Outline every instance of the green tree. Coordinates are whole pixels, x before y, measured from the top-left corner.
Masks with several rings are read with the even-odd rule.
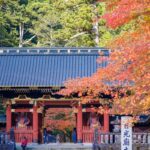
[[[21,47],[30,46],[43,46],[41,47],[48,46],[55,47],[59,46],[78,47],[91,47],[96,46],[105,47],[109,41],[126,30],[129,30],[128,26],[131,27],[130,25],[113,30],[107,27],[105,21],[102,16],[107,10],[104,2],[99,2],[95,0],[42,0],[0,0],[0,46],[17,46]]]
[[[36,40],[36,35],[35,35],[30,31],[33,26],[38,20],[38,16],[43,15],[47,12],[47,8],[49,5],[48,1],[44,0],[43,1],[29,0],[19,0],[15,1],[7,0],[1,0],[0,2],[1,8],[0,6],[1,12],[0,16],[2,16],[3,20],[5,23],[6,24],[2,24],[0,21],[1,27],[2,32],[3,30],[3,36],[1,36],[1,40],[2,46],[5,46],[5,42],[6,44],[6,46],[19,46],[19,47],[28,46],[33,44],[36,43],[35,38]],[[6,40],[7,41],[9,42],[6,43]],[[8,44],[11,43],[11,45]]]
[[[112,38],[113,34],[111,32],[106,26],[103,20],[99,18],[104,14],[105,10],[106,11],[105,7],[105,3],[96,3],[96,1],[92,0],[91,1],[87,0],[72,0],[66,1],[62,0],[59,0],[55,1],[51,1],[50,3],[50,7],[51,7],[47,14],[44,15],[46,16],[40,16],[42,17],[38,19],[41,21],[36,23],[32,31],[33,33],[37,35],[38,41],[38,46],[59,46],[80,47],[86,47],[101,46],[105,46],[107,42],[108,41]],[[98,38],[98,41],[96,41],[96,38]],[[95,19],[97,23],[95,24]]]
[[[37,35],[38,39],[38,45],[43,46],[43,45],[54,46],[94,46],[94,43],[92,31],[93,25],[92,26],[93,11],[92,3],[91,5],[90,2],[82,0],[75,0],[67,1],[67,3],[63,0],[58,0],[56,1],[51,1],[50,4],[50,9],[48,13],[43,16],[39,17],[40,23],[35,24],[34,28],[33,28],[32,32]]]

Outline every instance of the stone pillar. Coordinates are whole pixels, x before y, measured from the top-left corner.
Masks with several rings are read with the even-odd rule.
[[[11,105],[7,105],[6,112],[6,131],[9,132],[12,126],[12,118],[11,109]]]
[[[104,119],[104,132],[109,132],[109,116],[108,109],[110,108],[106,107],[105,106]]]
[[[37,105],[33,106],[33,142],[38,142],[38,117],[37,106],[35,106]]]
[[[82,143],[82,129],[83,127],[82,120],[83,122],[82,117],[82,106],[80,103],[78,107],[77,120],[77,141],[78,143]]]

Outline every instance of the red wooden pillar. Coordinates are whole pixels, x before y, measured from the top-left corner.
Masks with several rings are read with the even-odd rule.
[[[82,121],[82,106],[80,103],[78,107],[77,120],[77,141],[78,143],[82,143],[82,130],[83,126]]]
[[[33,106],[33,142],[38,142],[38,117],[37,106]]]
[[[12,118],[11,109],[11,105],[7,105],[6,112],[6,131],[9,132],[11,128],[12,124]]]
[[[104,120],[104,132],[109,132],[109,111],[108,113],[109,108],[107,107],[105,107]]]

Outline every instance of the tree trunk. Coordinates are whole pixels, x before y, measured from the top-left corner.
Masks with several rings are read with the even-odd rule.
[[[24,24],[22,23],[20,23],[19,28],[19,47],[23,47],[23,42],[24,28]]]
[[[54,46],[53,45],[53,36],[52,33],[53,35],[53,30],[51,26],[50,33],[50,47]]]
[[[99,21],[97,12],[96,7],[96,3],[94,3],[94,8],[95,16],[93,24],[93,28],[95,35],[95,41],[97,47],[99,43],[99,35],[98,22]]]
[[[96,21],[94,27],[95,25],[95,41],[97,47],[99,43],[99,36],[98,23],[98,18],[96,18]]]

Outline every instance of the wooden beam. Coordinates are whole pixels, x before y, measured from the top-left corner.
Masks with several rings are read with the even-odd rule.
[[[32,109],[27,109],[23,108],[20,108],[16,109],[11,109],[11,112],[32,112],[34,110]]]
[[[96,112],[95,108],[84,108],[83,107],[82,112]]]
[[[14,100],[16,101],[12,101],[12,105],[19,104],[33,104],[32,101],[24,100]]]
[[[38,102],[44,103],[45,107],[47,105],[52,105],[59,106],[63,105],[61,106],[66,105],[71,105],[72,103],[71,102],[73,101],[66,101],[60,100],[62,101],[56,100],[55,101],[53,100],[51,101],[49,100],[45,101],[38,101]]]

